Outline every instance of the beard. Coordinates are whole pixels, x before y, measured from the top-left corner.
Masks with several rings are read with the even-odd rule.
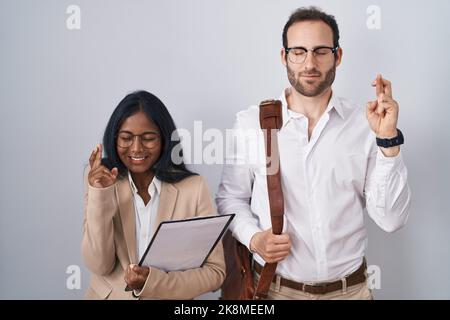
[[[297,74],[287,64],[287,73],[289,81],[293,88],[298,92],[304,96],[309,97],[315,97],[321,94],[329,87],[333,84],[335,78],[336,70],[336,62],[330,69],[326,71],[325,79],[319,82],[314,85],[312,85],[313,82],[308,81],[305,83],[300,82],[301,76],[308,75],[322,77],[322,73],[314,68],[308,71],[304,71]]]

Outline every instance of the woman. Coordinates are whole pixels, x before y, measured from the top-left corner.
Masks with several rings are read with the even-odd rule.
[[[140,267],[136,264],[144,252],[156,228],[161,221],[181,219],[212,214],[213,208],[208,189],[204,179],[186,169],[181,160],[176,165],[171,157],[172,151],[179,141],[172,141],[172,135],[177,128],[164,104],[155,96],[143,90],[128,95],[122,100],[112,114],[104,133],[103,142],[106,157],[102,160],[102,145],[97,145],[89,158],[89,167],[85,175],[84,229],[82,244],[82,254],[87,266],[93,274],[86,297],[93,299],[131,299],[135,298],[168,299],[191,299],[201,294],[218,289],[224,280],[225,266],[221,243],[216,247],[202,267],[184,271],[166,272],[154,268]],[[133,292],[125,291],[127,285],[132,288]]]

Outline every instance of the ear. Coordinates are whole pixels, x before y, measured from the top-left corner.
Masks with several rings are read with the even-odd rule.
[[[337,51],[336,60],[336,66],[339,66],[341,64],[343,53],[343,51],[341,47],[339,47]]]
[[[280,52],[281,57],[281,61],[284,66],[286,67],[287,66],[286,57],[287,59],[286,54],[286,53],[284,48],[282,48]]]

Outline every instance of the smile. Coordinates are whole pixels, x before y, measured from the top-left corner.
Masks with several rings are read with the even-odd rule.
[[[140,157],[129,156],[129,157],[131,161],[131,163],[135,164],[139,164],[143,163],[146,158],[148,158],[148,156],[144,156]]]

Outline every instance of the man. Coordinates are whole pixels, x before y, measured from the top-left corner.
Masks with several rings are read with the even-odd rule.
[[[230,227],[234,236],[254,253],[254,265],[256,280],[265,262],[278,262],[276,273],[268,295],[268,299],[373,299],[366,282],[365,257],[367,238],[363,220],[363,212],[366,207],[369,215],[384,231],[393,232],[406,224],[410,202],[410,192],[407,182],[407,173],[400,150],[403,137],[397,126],[399,106],[392,96],[391,82],[378,75],[372,84],[375,89],[376,100],[368,103],[366,109],[355,106],[347,100],[336,96],[332,90],[336,69],[341,63],[343,52],[339,45],[339,31],[335,18],[313,7],[297,9],[290,17],[283,30],[283,47],[281,57],[291,85],[281,95],[283,123],[278,135],[282,187],[284,195],[284,226],[282,235],[272,235],[264,162],[255,162],[253,149],[256,145],[258,155],[264,154],[264,139],[260,139],[259,109],[256,105],[238,113],[234,131],[259,130],[258,135],[236,134],[238,138],[228,144],[226,163],[216,199],[219,213],[235,213],[236,217]]]

